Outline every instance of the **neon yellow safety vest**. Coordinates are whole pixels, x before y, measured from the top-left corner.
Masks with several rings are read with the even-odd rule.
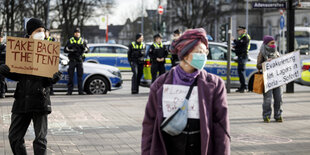
[[[244,37],[247,36],[249,39],[248,50],[247,48],[248,52],[250,48],[250,42],[251,38],[249,34],[244,34],[237,39],[240,40]]]
[[[158,49],[159,48],[163,48],[163,45],[162,42],[159,46],[157,43],[153,43],[154,47]]]
[[[47,40],[49,41],[53,41],[53,38],[52,37],[48,37]]]
[[[142,42],[140,46],[134,42],[132,42],[132,45],[134,49],[143,49],[144,48],[144,44]]]
[[[73,36],[71,39],[70,37],[70,42],[71,44],[75,43],[79,44],[83,44],[83,38],[82,40],[81,36],[77,42]]]

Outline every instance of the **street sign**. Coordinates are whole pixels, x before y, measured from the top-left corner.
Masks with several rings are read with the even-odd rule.
[[[280,25],[281,31],[283,29],[285,25],[285,21],[284,16],[281,16],[280,19]]]
[[[161,16],[163,13],[163,7],[160,5],[158,8],[158,12]]]
[[[253,8],[286,8],[286,2],[253,2],[252,5]]]

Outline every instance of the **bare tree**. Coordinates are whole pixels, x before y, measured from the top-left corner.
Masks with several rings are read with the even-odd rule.
[[[211,1],[203,0],[172,0],[170,1],[172,8],[169,8],[175,12],[175,18],[173,24],[179,24],[184,26],[188,28],[191,28],[204,27],[208,21],[208,16],[212,16],[212,15],[214,8]]]

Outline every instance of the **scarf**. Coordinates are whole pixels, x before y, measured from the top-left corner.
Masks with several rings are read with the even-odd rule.
[[[178,85],[182,85],[189,86],[194,82],[195,78],[199,75],[200,71],[198,70],[194,71],[196,72],[191,73],[187,73],[182,69],[180,65],[177,65],[174,70],[173,75],[173,84]]]
[[[260,51],[262,54],[264,58],[264,60],[266,60],[270,58],[273,59],[279,57],[280,57],[280,55],[278,51],[277,52],[275,48],[272,48],[265,44],[264,43],[261,47]]]

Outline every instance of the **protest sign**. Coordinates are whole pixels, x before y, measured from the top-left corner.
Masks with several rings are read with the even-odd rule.
[[[188,86],[179,85],[165,84],[163,87],[163,97],[162,101],[163,115],[164,117],[168,117],[174,113],[183,103],[190,87]],[[198,91],[197,86],[195,86],[192,91],[188,104],[188,118],[197,119],[199,119],[199,110]]]
[[[268,62],[263,63],[263,67],[264,87],[264,91],[267,92],[267,91],[280,86],[288,83],[297,79],[301,77],[301,72],[300,55],[299,51],[295,51],[297,52],[292,52],[288,54],[282,56],[278,58],[272,60]]]
[[[54,73],[58,71],[59,60],[60,48],[60,42],[52,42],[48,41],[36,40],[25,38],[11,37],[7,37],[6,56],[6,64],[10,69],[11,72],[40,76],[47,77],[52,77]]]

